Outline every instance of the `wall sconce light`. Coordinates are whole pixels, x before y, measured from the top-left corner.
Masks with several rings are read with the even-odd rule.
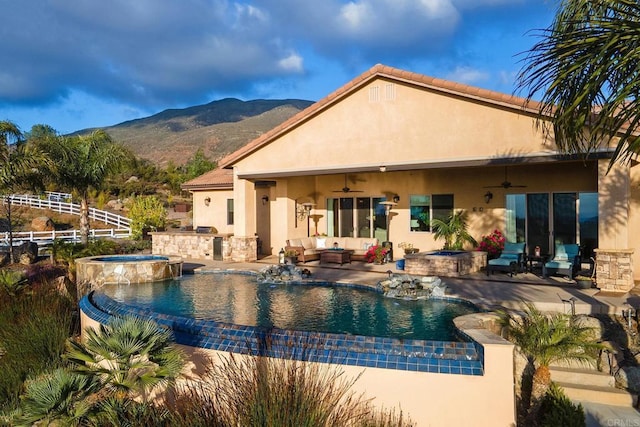
[[[261,199],[262,201],[262,205],[266,205],[269,200],[269,199],[268,195],[263,195]]]
[[[398,204],[396,203],[398,203],[400,199],[399,195],[395,194],[397,195],[394,195],[392,199],[394,203]]]
[[[386,172],[386,166],[382,165],[379,167],[379,171],[382,172]]]
[[[206,197],[204,200],[204,204],[207,206],[209,206],[211,201],[211,198],[210,197]]]
[[[489,204],[493,197],[493,195],[491,191],[487,191],[484,195],[484,199],[486,204]]]
[[[300,220],[304,220],[304,219],[309,217],[310,213],[310,212],[315,205],[314,203],[309,202],[301,203],[297,203],[296,201],[296,217]]]

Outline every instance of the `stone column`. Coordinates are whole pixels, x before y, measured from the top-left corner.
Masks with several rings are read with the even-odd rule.
[[[626,293],[634,287],[632,256],[634,251],[631,249],[595,249],[596,255],[596,285],[600,290],[608,292]]]

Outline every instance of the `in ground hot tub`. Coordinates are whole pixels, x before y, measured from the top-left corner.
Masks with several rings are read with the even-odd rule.
[[[78,296],[83,296],[91,290],[96,289],[107,283],[121,283],[132,284],[159,281],[176,278],[182,276],[182,258],[178,256],[152,255],[137,255],[111,255],[87,257],[76,259],[76,281],[78,285]]]
[[[486,252],[478,251],[460,251],[442,250],[440,251],[422,252],[414,254],[409,254],[405,255],[405,272],[408,274],[432,276],[437,276],[454,277],[468,274],[478,272],[485,267],[487,259]]]

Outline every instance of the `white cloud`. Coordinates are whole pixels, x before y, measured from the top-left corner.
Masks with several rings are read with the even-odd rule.
[[[455,68],[452,72],[448,74],[446,78],[449,80],[462,83],[476,85],[489,79],[490,75],[485,71],[464,66],[460,66]]]
[[[292,53],[288,56],[280,60],[279,64],[282,69],[286,71],[301,72],[303,71],[303,58],[297,54]]]

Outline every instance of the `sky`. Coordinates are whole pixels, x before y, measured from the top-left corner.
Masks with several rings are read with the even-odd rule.
[[[47,124],[62,133],[114,125],[129,120],[149,116],[170,108],[184,108],[230,97],[244,100],[291,98],[318,101],[378,63],[405,70],[511,94],[526,51],[534,45],[540,30],[549,27],[555,14],[558,0],[145,0],[0,0],[3,18],[0,33],[0,120],[11,120],[27,133],[34,124]]]

